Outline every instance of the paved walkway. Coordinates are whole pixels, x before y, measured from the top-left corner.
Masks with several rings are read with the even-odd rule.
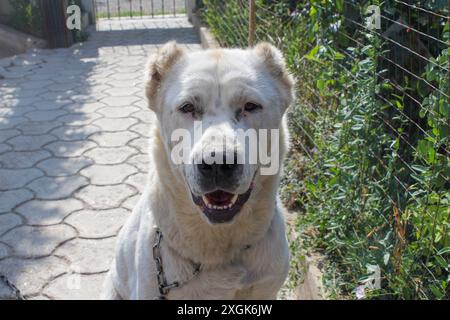
[[[148,165],[147,150],[149,126],[153,119],[144,99],[143,73],[146,57],[167,41],[174,39],[190,50],[200,49],[197,35],[185,18],[166,18],[168,19],[102,21],[86,43],[67,49],[47,50],[0,61],[0,272],[16,285],[27,298],[46,299],[98,299],[103,276],[110,266],[117,233],[136,202],[144,184]],[[7,289],[0,284],[0,298],[8,295]]]

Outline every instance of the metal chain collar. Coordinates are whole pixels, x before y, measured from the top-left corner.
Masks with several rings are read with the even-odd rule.
[[[9,280],[5,275],[1,274],[0,275],[0,281],[1,281],[6,284],[7,287],[11,289],[11,290],[14,294],[17,300],[25,300],[24,296],[22,294],[18,288],[11,282]]]
[[[162,232],[156,227],[155,236],[155,241],[152,248],[153,253],[153,257],[155,261],[157,272],[157,277],[158,287],[160,295],[155,299],[165,300],[167,295],[171,289],[179,287],[183,285],[191,280],[199,274],[201,265],[193,263],[194,267],[193,277],[182,283],[176,281],[170,284],[168,284],[165,276],[161,254],[161,249],[160,251],[162,236],[163,238]]]

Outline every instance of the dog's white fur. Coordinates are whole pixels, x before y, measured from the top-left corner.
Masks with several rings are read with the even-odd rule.
[[[203,103],[211,113],[205,121],[208,130],[231,121],[234,113],[233,104],[240,104],[236,96],[254,95],[251,99],[257,99],[264,107],[263,111],[245,118],[245,128],[280,128],[280,164],[286,151],[288,139],[283,115],[293,98],[293,80],[286,70],[280,51],[265,42],[247,50],[229,49],[202,51],[186,53],[173,42],[167,44],[150,59],[146,91],[150,108],[158,115],[150,150],[151,164],[147,186],[139,202],[118,236],[116,255],[111,268],[106,277],[102,294],[102,299],[153,299],[159,296],[156,274],[156,266],[152,254],[156,225],[162,232],[161,252],[164,270],[168,283],[176,281],[182,283],[181,287],[170,290],[167,299],[274,299],[288,274],[289,256],[282,209],[277,198],[279,175],[265,176],[257,174],[251,196],[232,223],[211,225],[192,200],[189,190],[189,171],[182,166],[173,164],[169,155],[173,145],[169,137],[175,128],[185,128],[191,131],[193,121],[177,111],[178,107],[188,95],[197,94],[203,97]],[[194,269],[192,262],[201,263],[201,272],[192,279]],[[244,189],[248,188],[252,177],[243,177]]]

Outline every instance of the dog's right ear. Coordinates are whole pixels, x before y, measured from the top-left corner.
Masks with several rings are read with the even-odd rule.
[[[286,108],[289,106],[294,99],[295,94],[294,91],[294,79],[287,69],[285,60],[280,50],[268,43],[263,42],[256,45],[253,49],[256,54],[261,58],[264,64],[267,68],[271,75],[281,83],[283,88],[282,93],[283,106]]]
[[[166,43],[163,47],[159,49],[157,53],[150,56],[147,66],[146,71],[146,85],[145,89],[150,108],[155,111],[156,110],[157,96],[159,90],[162,82],[170,69],[180,58],[184,54],[184,50],[178,46],[174,40],[170,42]]]

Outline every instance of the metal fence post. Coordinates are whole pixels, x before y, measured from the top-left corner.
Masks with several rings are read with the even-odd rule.
[[[256,28],[256,7],[255,0],[249,0],[249,27],[248,44],[250,48],[254,45]]]
[[[92,24],[96,25],[97,21],[97,4],[95,0],[92,0],[92,7],[91,18],[91,22]]]

